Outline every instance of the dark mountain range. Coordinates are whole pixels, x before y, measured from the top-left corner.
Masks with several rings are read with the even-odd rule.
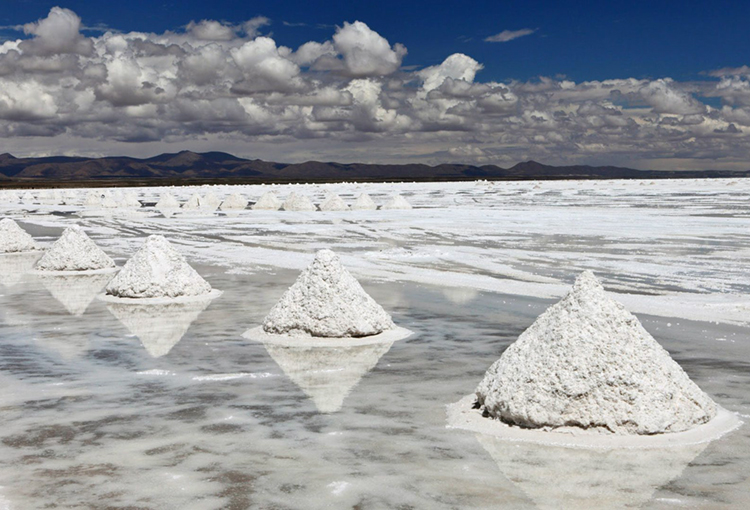
[[[164,154],[146,159],[123,157],[88,158],[80,157],[65,157],[17,158],[7,153],[0,155],[0,187],[70,186],[155,185],[214,183],[309,182],[354,181],[453,181],[481,179],[499,180],[562,179],[632,179],[749,177],[750,171],[663,171],[639,170],[617,167],[568,166],[556,167],[529,161],[507,168],[492,165],[478,166],[455,164],[431,166],[420,164],[346,164],[311,161],[294,164],[285,164],[239,158],[222,152],[198,153],[184,151],[174,154]]]

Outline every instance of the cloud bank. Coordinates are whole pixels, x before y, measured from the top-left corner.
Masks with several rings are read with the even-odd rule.
[[[65,152],[84,154],[137,153],[145,149],[216,148],[283,161],[318,159],[349,161],[401,161],[489,163],[504,165],[531,158],[548,163],[609,163],[656,168],[750,168],[750,68],[746,66],[713,71],[701,82],[678,82],[666,77],[655,79],[621,78],[583,82],[543,77],[529,81],[481,81],[482,64],[464,53],[448,54],[440,65],[404,68],[407,47],[387,40],[362,21],[344,22],[324,42],[312,41],[290,49],[263,32],[271,21],[261,16],[235,26],[213,20],[196,20],[177,33],[106,32],[92,38],[81,34],[82,20],[71,10],[56,7],[43,19],[22,25],[23,37],[0,44],[0,133],[7,151],[25,153]],[[521,30],[494,35],[498,41],[519,37]]]

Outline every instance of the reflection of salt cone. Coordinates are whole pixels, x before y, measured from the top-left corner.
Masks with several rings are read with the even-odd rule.
[[[707,442],[699,444],[670,448],[630,448],[608,449],[574,448],[505,440],[482,434],[476,434],[477,439],[497,464],[501,472],[529,497],[541,509],[560,509],[564,508],[587,509],[639,507],[649,500],[658,488],[679,477],[686,466],[706,448]]]
[[[182,303],[155,304],[119,303],[108,302],[107,307],[114,316],[132,333],[138,337],[149,354],[154,358],[166,355],[181,339],[187,331],[192,323],[211,302],[211,297],[204,300]]]
[[[263,345],[269,354],[289,378],[303,390],[314,402],[317,409],[322,413],[333,413],[340,410],[346,397],[365,374],[374,368],[380,359],[391,348],[392,342],[348,347],[315,347],[289,346],[267,343]]]
[[[108,281],[112,278],[112,274],[91,274],[87,275],[39,275],[44,286],[56,300],[60,302],[71,315],[79,316],[83,315],[87,308],[97,295],[101,292]]]
[[[43,252],[32,252],[30,253],[22,253],[4,254],[0,255],[0,284],[9,287],[16,285],[23,279],[24,275],[32,270],[36,261],[40,258]]]

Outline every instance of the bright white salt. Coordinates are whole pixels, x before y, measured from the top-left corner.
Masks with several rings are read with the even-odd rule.
[[[325,249],[318,252],[313,263],[304,270],[265,318],[262,326],[265,332],[274,334],[307,335],[317,337],[361,337],[379,334],[395,327],[389,314],[367,294],[356,279],[342,265],[338,256],[330,250]]]
[[[347,211],[351,209],[349,207],[340,196],[332,193],[328,197],[320,206],[320,211]]]
[[[316,207],[306,196],[302,195],[292,192],[287,198],[282,207],[286,211],[316,211]]]
[[[377,206],[370,196],[366,193],[362,193],[356,200],[351,207],[352,210],[376,210]]]
[[[273,210],[275,211],[280,209],[282,205],[281,201],[274,192],[270,191],[259,198],[259,199],[252,207],[253,210]]]
[[[199,275],[162,235],[153,235],[148,237],[141,249],[128,261],[119,273],[106,287],[106,293],[112,296],[126,298],[175,298],[208,294],[212,289],[210,284]]]
[[[709,421],[716,415],[717,405],[692,382],[684,371],[642,326],[636,317],[607,295],[593,273],[586,271],[579,276],[569,294],[542,314],[502,355],[489,369],[476,391],[478,401],[490,415],[507,423],[529,428],[575,427],[619,434],[653,434],[684,431]]]
[[[0,219],[0,253],[15,253],[33,251],[39,249],[31,236],[19,226],[16,222],[9,218]]]
[[[387,210],[405,210],[412,209],[412,207],[407,200],[400,195],[395,195],[380,209]]]
[[[50,247],[36,264],[35,269],[42,271],[90,271],[114,268],[116,263],[96,245],[79,226],[71,226],[66,229],[58,240]]]
[[[238,193],[234,193],[228,197],[224,200],[220,207],[221,210],[243,210],[247,207],[248,203],[244,196]]]

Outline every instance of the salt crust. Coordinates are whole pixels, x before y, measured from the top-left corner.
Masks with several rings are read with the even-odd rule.
[[[182,255],[178,253],[164,237],[159,235],[153,235],[148,237],[141,249],[128,261],[117,276],[106,286],[106,294],[121,298],[133,298],[137,299],[154,298],[178,298],[194,296],[203,296],[209,294],[212,289],[209,283],[205,280],[190,266]]]
[[[475,406],[476,396],[472,394],[464,397],[456,403],[447,406],[448,428],[462,429],[495,437],[505,440],[577,448],[609,449],[622,448],[651,448],[680,447],[713,441],[739,428],[743,423],[737,414],[718,406],[715,417],[708,422],[685,431],[665,434],[643,435],[624,435],[606,434],[596,430],[589,430],[573,427],[551,430],[529,429],[509,425],[500,421],[483,416],[483,410]]]
[[[25,231],[13,220],[9,218],[5,218],[0,221],[0,253],[20,253],[39,250],[39,248],[30,234]]]
[[[222,203],[220,207],[221,210],[243,210],[247,208],[248,202],[242,195],[238,193],[234,193],[225,199]]]
[[[343,267],[338,256],[330,250],[325,249],[317,252],[314,261],[305,269],[264,319],[262,326],[267,333],[298,335],[306,335],[316,337],[361,337],[379,334],[395,327],[390,315],[366,293],[357,280]]]
[[[252,207],[253,210],[271,210],[275,211],[280,209],[282,206],[281,200],[277,197],[275,193],[270,191],[260,197],[259,199]]]
[[[331,193],[328,197],[320,206],[320,210],[328,212],[337,211],[346,211],[350,210],[349,206],[345,202],[339,195]]]
[[[381,207],[382,210],[407,210],[412,209],[412,207],[405,198],[400,195],[394,195],[386,204]]]
[[[285,202],[283,203],[282,208],[285,211],[316,211],[317,209],[315,205],[305,196],[292,192],[287,198]]]
[[[352,210],[376,210],[377,206],[370,196],[366,193],[362,193],[354,202],[351,207]]]
[[[47,273],[54,272],[58,274],[80,274],[84,271],[88,273],[116,271],[117,269],[113,260],[92,241],[79,226],[71,226],[66,229],[58,240],[52,245],[35,265],[35,270]]]
[[[684,371],[642,326],[636,317],[607,295],[593,273],[586,271],[578,277],[572,289],[563,299],[543,313],[502,355],[490,368],[476,390],[477,401],[491,417],[526,428],[578,428],[625,435],[637,434],[641,435],[682,432],[707,422],[716,416],[717,405],[692,382]]]

